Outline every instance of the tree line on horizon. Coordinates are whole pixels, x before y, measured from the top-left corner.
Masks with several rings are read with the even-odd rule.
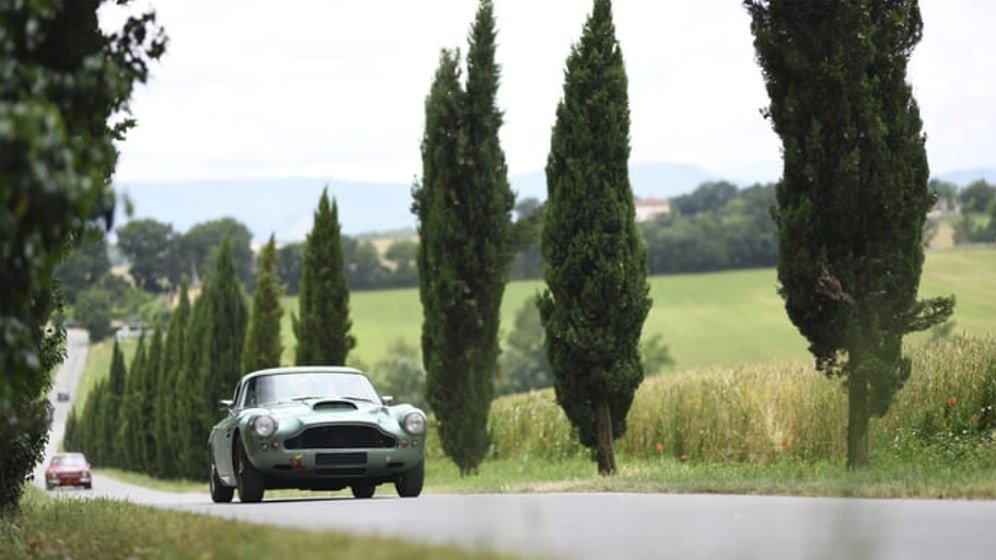
[[[143,218],[117,228],[119,243],[111,248],[101,230],[90,231],[84,240],[55,270],[68,300],[70,316],[89,329],[94,340],[101,340],[111,332],[111,320],[144,323],[168,318],[172,307],[162,304],[164,292],[174,302],[180,279],[185,273],[198,286],[201,277],[210,272],[214,254],[226,234],[233,246],[235,265],[243,285],[252,293],[261,254],[250,249],[250,230],[235,218],[228,217],[193,225],[187,232],[174,232],[169,224]],[[694,191],[671,198],[671,211],[636,224],[648,250],[648,268],[651,276],[776,267],[778,261],[777,227],[770,214],[775,205],[775,184],[761,184],[740,188],[724,180],[701,183]],[[937,195],[936,214],[925,223],[924,242],[929,247],[943,219],[953,225],[953,244],[996,243],[996,186],[980,179],[960,188],[956,184],[934,179],[928,186]],[[415,262],[418,238],[398,238],[380,251],[371,240],[342,234],[341,238],[346,279],[351,291],[418,287],[418,272]],[[510,281],[542,279],[544,262],[538,240],[545,204],[534,197],[517,202],[514,211],[521,241],[507,273]],[[288,296],[297,296],[300,289],[304,241],[297,241],[276,247],[276,275]],[[126,259],[128,277],[112,273],[114,251]]]

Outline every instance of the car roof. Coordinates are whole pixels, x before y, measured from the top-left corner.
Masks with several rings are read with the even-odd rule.
[[[284,367],[269,368],[248,373],[241,378],[242,383],[251,378],[262,376],[291,374],[310,373],[334,373],[358,375],[366,377],[364,372],[355,368],[344,366],[288,366]]]

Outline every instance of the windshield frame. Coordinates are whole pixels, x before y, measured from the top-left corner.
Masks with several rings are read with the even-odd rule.
[[[354,400],[366,400],[376,403],[380,403],[380,397],[368,378],[363,374],[344,372],[303,371],[299,372],[286,372],[258,375],[245,379],[239,396],[241,408],[259,407],[276,403],[309,398],[350,398]]]

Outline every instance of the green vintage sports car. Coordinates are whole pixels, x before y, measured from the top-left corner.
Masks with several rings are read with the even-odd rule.
[[[346,367],[299,366],[259,370],[242,377],[231,400],[219,401],[228,415],[214,426],[209,437],[210,475],[210,492],[213,502],[231,502],[237,487],[241,502],[260,502],[266,489],[338,490],[349,487],[356,498],[371,498],[379,484],[391,482],[401,497],[417,497],[423,488],[426,414],[410,404],[391,405],[391,398],[379,396],[367,376],[359,370]]]

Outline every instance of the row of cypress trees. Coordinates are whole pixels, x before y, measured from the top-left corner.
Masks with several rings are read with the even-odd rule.
[[[917,0],[810,2],[783,0],[743,0],[771,104],[763,112],[783,142],[784,170],[773,213],[779,235],[778,287],[790,319],[809,341],[818,372],[845,379],[849,404],[848,467],[866,466],[869,418],[882,416],[911,373],[911,361],[901,353],[904,335],[945,321],[953,310],[953,297],[916,300],[923,260],[922,229],[932,202],[922,122],[906,76],[906,64],[923,31]],[[593,10],[569,56],[546,169],[548,195],[541,237],[546,287],[537,298],[557,400],[604,475],[616,472],[612,441],[623,434],[628,411],[643,375],[638,352],[639,337],[650,305],[646,249],[636,229],[628,169],[630,125],[625,66],[615,33],[610,0],[594,0]],[[499,72],[494,62],[495,29],[491,0],[482,0],[471,32],[466,90],[460,84],[459,51],[444,50],[425,105],[422,182],[413,191],[421,241],[417,260],[424,317],[422,343],[429,399],[438,418],[443,448],[465,474],[475,471],[488,445],[487,414],[494,387],[495,302],[501,299],[508,261],[508,211],[514,198],[508,193],[504,158],[497,139],[502,115],[494,104]]]
[[[109,376],[97,384],[89,394],[81,412],[74,409],[67,422],[64,448],[84,451],[95,466],[121,468],[165,478],[205,479],[206,436],[218,418],[217,399],[229,395],[240,376],[249,315],[245,294],[236,274],[230,245],[227,239],[220,245],[215,271],[204,281],[200,296],[191,305],[187,281],[182,282],[178,303],[167,328],[157,325],[150,338],[142,334],[130,365],[126,367],[117,339],[114,344]]]
[[[157,325],[150,336],[141,335],[129,368],[115,340],[108,377],[98,382],[79,411],[74,407],[67,424],[63,447],[84,452],[95,466],[119,468],[166,478],[206,479],[206,441],[211,428],[219,419],[217,400],[230,395],[243,373],[279,365],[283,348],[280,331],[283,310],[279,300],[285,291],[276,274],[276,242],[272,235],[260,255],[257,281],[250,314],[245,291],[236,272],[231,245],[226,237],[219,248],[214,270],[208,276],[196,301],[191,304],[188,283],[184,280],[168,326]],[[327,189],[320,198],[314,226],[306,244],[300,319],[293,316],[298,345],[297,364],[342,364],[355,341],[349,334],[348,301],[336,207],[329,204]],[[327,343],[331,331],[339,344]]]

